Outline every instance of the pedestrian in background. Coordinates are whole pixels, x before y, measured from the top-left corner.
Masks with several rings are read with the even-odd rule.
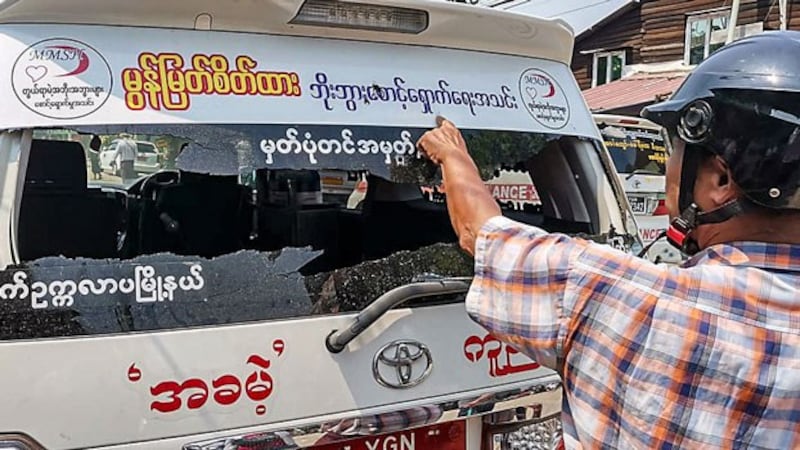
[[[137,151],[137,145],[129,133],[121,133],[117,145],[117,151],[120,167],[120,173],[123,183],[125,183],[135,178],[136,174],[135,173],[134,167]]]
[[[102,179],[102,170],[100,164],[99,151],[102,143],[100,137],[94,134],[89,144],[89,157],[94,181]]]

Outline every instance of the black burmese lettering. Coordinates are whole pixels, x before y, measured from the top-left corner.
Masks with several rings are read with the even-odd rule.
[[[331,111],[335,110],[333,104],[335,100],[344,102],[346,111],[355,112],[361,107],[375,102],[392,103],[399,104],[404,109],[410,104],[419,104],[422,114],[434,114],[433,105],[458,105],[468,107],[471,115],[476,116],[477,110],[482,108],[495,109],[517,109],[516,98],[510,95],[511,89],[507,86],[503,85],[499,87],[499,92],[487,92],[467,90],[454,90],[448,81],[441,79],[437,82],[436,87],[416,87],[406,86],[406,80],[399,76],[393,78],[393,85],[383,86],[376,84],[351,84],[331,83],[327,74],[323,72],[318,72],[309,86],[312,98],[321,100],[326,110]]]

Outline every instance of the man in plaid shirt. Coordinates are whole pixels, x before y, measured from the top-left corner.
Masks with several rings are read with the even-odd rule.
[[[472,317],[497,337],[544,364],[562,372],[565,389],[563,422],[568,448],[800,448],[800,74],[800,32],[768,32],[724,46],[699,65],[669,101],[645,109],[644,116],[665,126],[676,148],[667,165],[667,203],[672,219],[668,239],[693,257],[682,267],[660,266],[600,244],[545,231],[506,219],[484,186],[458,129],[444,119],[417,144],[442,169],[451,219],[464,249],[475,256],[475,277],[466,305]]]

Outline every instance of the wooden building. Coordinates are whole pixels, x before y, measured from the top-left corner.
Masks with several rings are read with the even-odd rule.
[[[726,42],[731,16],[732,0],[632,0],[614,13],[577,37],[573,56],[572,69],[590,107],[595,112],[637,114],[643,106],[666,97],[674,91],[693,67]],[[733,35],[734,39],[762,32],[781,28],[780,0],[741,0]],[[785,28],[800,30],[800,0],[786,0]]]

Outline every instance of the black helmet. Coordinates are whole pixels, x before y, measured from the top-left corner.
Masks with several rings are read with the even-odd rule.
[[[687,145],[686,152],[702,150],[718,155],[727,163],[732,172],[734,180],[748,198],[756,204],[775,209],[800,209],[800,31],[780,31],[763,33],[736,41],[721,48],[697,66],[671,98],[667,101],[647,107],[642,112],[642,116],[665,127],[671,136],[679,136]]]
[[[691,254],[686,236],[697,224],[721,222],[741,212],[747,205],[737,201],[713,211],[700,212],[692,198],[697,167],[703,156],[710,153],[721,157],[730,169],[734,180],[752,204],[774,209],[800,209],[800,32],[781,31],[763,33],[736,41],[721,48],[697,66],[669,100],[643,109],[642,116],[665,127],[671,137],[677,136],[687,144],[684,154],[679,204],[682,216],[673,221],[669,240]]]

